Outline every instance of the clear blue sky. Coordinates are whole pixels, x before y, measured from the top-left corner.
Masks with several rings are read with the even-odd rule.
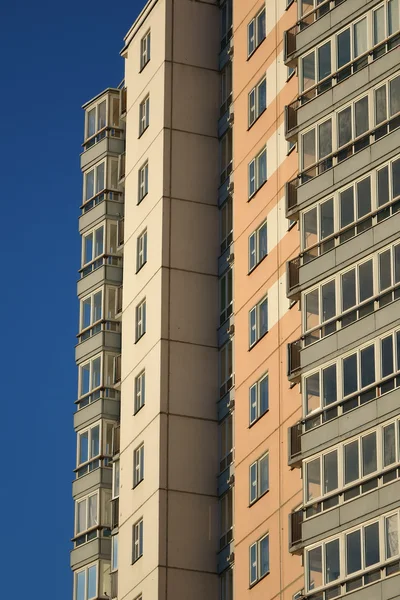
[[[0,1],[0,66],[1,88],[0,97],[1,123],[0,152],[2,245],[0,306],[2,318],[1,370],[2,374],[1,397],[3,465],[0,489],[2,524],[1,556],[4,570],[1,596],[15,600],[72,600],[72,578],[69,566],[70,539],[73,533],[73,511],[71,487],[75,457],[75,438],[72,427],[77,374],[74,362],[74,347],[78,321],[76,284],[80,253],[80,242],[77,230],[81,190],[79,159],[83,134],[83,103],[107,87],[118,85],[123,77],[123,60],[119,55],[124,35],[142,7],[144,0],[115,2],[71,0],[61,2],[22,0],[15,2]]]

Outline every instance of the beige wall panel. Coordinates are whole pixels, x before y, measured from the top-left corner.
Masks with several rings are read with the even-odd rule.
[[[216,574],[202,573],[198,573],[194,571],[187,571],[171,569],[168,574],[168,599],[177,600],[181,599],[185,600],[190,598],[190,600],[217,600],[218,596],[218,588],[219,582]]]

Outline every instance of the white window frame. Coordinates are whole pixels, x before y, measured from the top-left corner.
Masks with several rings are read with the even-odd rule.
[[[132,560],[132,564],[139,560],[143,555],[143,518],[140,518],[133,526],[133,539]]]
[[[139,272],[142,267],[146,264],[147,260],[147,227],[137,238],[137,248],[136,273]]]
[[[147,160],[138,171],[138,204],[143,200],[148,193],[148,178],[149,164]]]
[[[106,248],[106,230],[105,223],[102,224],[93,228],[86,232],[82,236],[82,244],[81,267],[83,268],[88,265],[94,262],[98,259],[105,254]],[[93,252],[91,260],[85,262],[85,240],[90,236],[92,236],[92,246]],[[95,244],[96,232],[102,230],[103,241],[102,246],[102,250],[99,254],[95,253],[96,242]]]
[[[248,198],[252,199],[259,189],[267,182],[268,178],[267,148],[266,144],[262,149],[256,156],[248,165]],[[261,179],[261,174],[259,166],[261,159],[263,159],[265,153],[265,180]]]
[[[79,569],[74,572],[74,600],[78,600],[77,585],[78,577],[80,573],[85,572],[85,593],[84,600],[94,600],[98,597],[99,585],[100,565],[98,561],[89,564],[84,567]],[[88,573],[90,569],[94,568],[96,566],[96,588],[95,595],[89,596],[88,591],[88,586],[89,582]]]
[[[249,582],[251,587],[266,576],[270,571],[270,547],[268,544],[268,570],[264,573],[260,574],[261,560],[261,543],[267,538],[269,538],[269,532],[262,536],[259,540],[250,545],[249,550]],[[253,566],[255,565],[256,577],[252,579],[251,575],[251,571]],[[255,561],[252,562],[252,553],[255,548]]]
[[[250,58],[266,37],[266,10],[265,5],[255,16],[249,23],[247,27],[247,57]],[[264,14],[264,32],[259,32],[259,19],[263,12]]]
[[[149,126],[149,122],[150,100],[150,95],[149,94],[140,102],[139,109],[139,136],[140,138]]]
[[[252,88],[248,95],[248,127],[250,128],[257,120],[267,109],[267,84],[266,75],[264,75],[262,79]],[[259,101],[260,87],[265,83],[265,106],[261,111]]]
[[[98,489],[96,492],[87,495],[79,499],[75,500],[75,537],[82,536],[88,531],[98,526],[100,522],[100,493]],[[79,511],[79,507],[81,503],[86,503],[85,510],[85,521],[86,527],[79,531],[78,532]],[[95,523],[89,526],[89,516],[90,518],[89,509],[89,502],[91,498],[96,498],[96,508]]]
[[[269,491],[269,452],[267,451],[249,466],[249,504],[252,505]],[[260,488],[261,477],[262,469],[262,465],[263,461],[267,461],[267,473],[268,471],[267,480],[267,489],[261,493]]]
[[[146,332],[146,297],[136,306],[135,313],[135,340],[137,343]]]
[[[86,361],[79,365],[78,376],[78,397],[82,398],[93,392],[101,387],[103,382],[103,354],[97,354]],[[100,359],[100,382],[99,386],[93,386],[93,363],[98,359]],[[89,364],[89,388],[88,392],[82,393],[82,376],[83,368]]]
[[[269,318],[268,309],[268,295],[265,295],[249,312],[249,348],[251,348],[261,339],[268,333],[269,329],[268,316]],[[261,310],[266,303],[267,310],[267,327],[265,332],[261,333]],[[252,337],[254,332],[254,338]]]
[[[151,56],[151,51],[150,53],[151,45],[151,30],[149,29],[141,39],[140,46],[140,72],[143,70],[150,60]]]
[[[256,422],[265,414],[269,411],[269,373],[267,372],[254,383],[249,389],[249,424],[251,425]],[[267,402],[268,406],[264,412],[261,412],[261,384],[267,379],[267,396],[268,394]],[[256,418],[252,419],[252,412],[253,408],[255,413],[255,417]],[[255,403],[252,397],[254,395]]]
[[[134,384],[134,415],[145,405],[145,371],[144,369],[135,377]]]
[[[108,124],[109,106],[109,97],[107,94],[105,97],[101,97],[97,102],[86,109],[85,114],[85,142],[90,139],[96,136],[101,131],[106,128]],[[93,110],[95,110],[95,132],[89,136],[88,132],[89,122],[89,113]],[[100,126],[99,119],[100,117],[99,112],[99,108],[103,103],[104,102],[106,107],[105,112],[106,117],[104,125]]]
[[[248,239],[248,273],[252,272],[256,267],[268,254],[268,238],[267,219],[265,219],[258,228],[251,233]],[[265,256],[260,257],[260,233],[265,227],[266,235],[267,248]],[[254,264],[252,264],[252,257],[254,257]]]
[[[96,289],[90,294],[82,298],[80,302],[80,317],[79,324],[80,322],[79,331],[81,332],[85,330],[93,327],[97,324],[101,322],[105,313],[105,308],[104,304],[105,296],[105,291],[104,287]],[[101,313],[98,319],[94,320],[94,309],[95,305],[94,298],[99,294],[101,294]],[[90,300],[90,323],[85,328],[83,323],[84,317],[84,304]]]
[[[134,451],[133,457],[134,461],[133,487],[136,487],[144,478],[144,443],[141,443]]]

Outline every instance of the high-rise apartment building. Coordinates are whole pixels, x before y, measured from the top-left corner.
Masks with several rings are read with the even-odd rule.
[[[79,229],[82,239],[82,258],[78,288],[80,315],[76,360],[78,367],[78,392],[74,424],[78,440],[74,486],[75,518],[72,554],[74,600],[335,600],[387,600],[400,598],[400,315],[400,63],[399,0],[149,0],[123,41],[124,81],[118,88],[109,88],[85,105],[85,130],[82,156],[83,192]]]

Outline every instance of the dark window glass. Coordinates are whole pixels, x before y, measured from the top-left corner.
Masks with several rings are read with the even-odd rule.
[[[390,99],[389,104],[390,112],[390,116],[393,116],[400,111],[400,76],[398,76],[391,80],[389,84],[390,90]]]
[[[379,254],[379,290],[381,291],[386,289],[391,286],[391,253],[390,249]]]
[[[355,103],[355,136],[357,137],[368,131],[369,127],[368,97],[367,96]]]
[[[392,183],[393,199],[394,199],[398,196],[400,196],[400,158],[392,163]]]
[[[338,488],[338,463],[337,450],[329,453],[324,456],[324,494],[328,493]]]
[[[326,569],[325,578],[325,582],[329,583],[334,581],[340,577],[340,559],[339,538],[330,542],[325,545],[326,560],[325,571]]]
[[[339,148],[346,144],[350,142],[352,137],[351,114],[351,107],[349,107],[344,110],[338,114],[338,120],[339,142]]]
[[[340,195],[340,229],[354,222],[355,218],[354,211],[354,191],[353,186],[344,191]]]
[[[379,542],[379,523],[377,522],[368,526],[364,528],[365,544],[365,567],[368,567],[379,562],[380,561]]]
[[[382,366],[381,364],[382,372],[382,377],[386,377],[393,373],[394,366],[393,347],[393,339],[391,335],[381,340],[381,344]]]
[[[384,428],[383,433],[383,451],[384,467],[388,466],[396,462],[396,457],[395,434],[395,424],[393,423]]]
[[[336,368],[335,364],[328,367],[323,370],[323,402],[325,406],[337,401],[337,391]]]
[[[345,469],[345,485],[359,479],[359,450],[358,439],[348,444],[344,447]]]
[[[394,247],[394,282],[396,283],[400,282],[400,244],[399,244]]]
[[[351,533],[346,536],[346,552],[347,574],[350,574],[359,571],[361,568],[361,539],[360,530]]]
[[[332,123],[330,119],[329,120],[320,125],[318,129],[319,133],[319,159],[323,158],[328,155],[332,153]]]
[[[320,210],[321,234],[321,239],[323,239],[330,235],[334,233],[334,210],[333,199],[329,199],[321,205]],[[399,189],[400,187],[400,180],[399,182]],[[400,159],[399,164],[400,166]],[[400,178],[400,172],[399,175]]]
[[[367,178],[357,183],[357,210],[359,219],[371,212],[371,181],[369,176]]]
[[[331,43],[329,42],[321,46],[318,50],[318,80],[320,81],[331,74]]]
[[[336,315],[335,285],[335,281],[334,280],[322,286],[322,323],[332,318]]]
[[[381,206],[389,202],[389,180],[388,167],[384,167],[383,169],[379,170],[377,175],[378,189],[378,206]]]
[[[375,381],[375,365],[374,348],[374,344],[361,351],[361,386],[365,387],[371,384]]]
[[[339,68],[350,62],[351,58],[350,37],[350,29],[347,29],[337,36],[337,42],[338,64],[338,68]]]
[[[369,260],[358,267],[359,271],[359,286],[360,302],[361,302],[373,296],[373,261]]]
[[[357,354],[353,354],[343,360],[343,384],[344,388],[343,390],[344,396],[346,396],[357,391],[358,386],[357,377]]]
[[[342,297],[343,311],[355,306],[356,302],[355,274],[355,270],[354,269],[342,275]]]
[[[376,432],[367,435],[362,438],[362,456],[363,472],[363,476],[366,476],[376,471],[377,469],[377,453],[376,436]]]
[[[383,122],[387,119],[387,114],[386,91],[386,85],[385,85],[375,90],[375,121],[377,125]]]

